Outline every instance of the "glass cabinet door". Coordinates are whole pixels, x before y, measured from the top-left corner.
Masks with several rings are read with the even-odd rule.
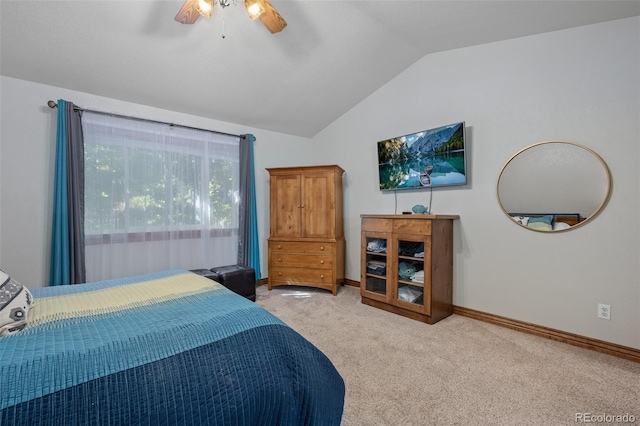
[[[385,300],[388,293],[388,284],[387,275],[388,261],[387,250],[388,238],[367,235],[364,239],[365,247],[363,262],[365,284],[363,290],[369,293],[373,293],[380,296]]]
[[[397,244],[397,274],[397,285],[395,297],[398,301],[407,303],[416,310],[420,311],[424,310],[425,300],[425,261],[424,241],[414,241],[398,239]]]

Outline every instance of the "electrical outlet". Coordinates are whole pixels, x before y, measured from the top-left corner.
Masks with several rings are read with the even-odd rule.
[[[598,306],[598,318],[609,320],[610,320],[611,316],[611,306],[606,304],[599,303]]]

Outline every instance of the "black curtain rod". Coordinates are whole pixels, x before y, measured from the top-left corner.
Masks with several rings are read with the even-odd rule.
[[[128,116],[112,113],[87,109],[84,109],[74,105],[74,110],[84,112],[89,112],[113,116],[115,117],[131,119],[160,124],[163,124],[171,126],[176,126],[189,129],[210,132],[222,135],[237,137],[242,137],[239,135],[205,129],[194,127],[189,126],[179,125],[172,123],[161,121]],[[57,108],[57,103],[52,100],[48,100],[47,105],[51,108]]]

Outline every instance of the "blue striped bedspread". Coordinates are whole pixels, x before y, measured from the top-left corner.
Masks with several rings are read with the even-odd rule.
[[[172,270],[149,275],[78,285],[32,289],[36,304],[29,312],[27,328],[16,334],[0,338],[0,425],[326,425],[340,425],[345,391],[343,380],[329,359],[313,345],[269,312],[211,280],[184,270]]]

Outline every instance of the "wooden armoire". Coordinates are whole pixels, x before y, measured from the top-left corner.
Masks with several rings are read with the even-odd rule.
[[[268,289],[281,285],[309,286],[329,290],[336,296],[338,284],[345,282],[345,243],[343,229],[343,204],[342,177],[344,170],[336,165],[277,168],[267,168],[270,175],[270,236],[268,240]]]

